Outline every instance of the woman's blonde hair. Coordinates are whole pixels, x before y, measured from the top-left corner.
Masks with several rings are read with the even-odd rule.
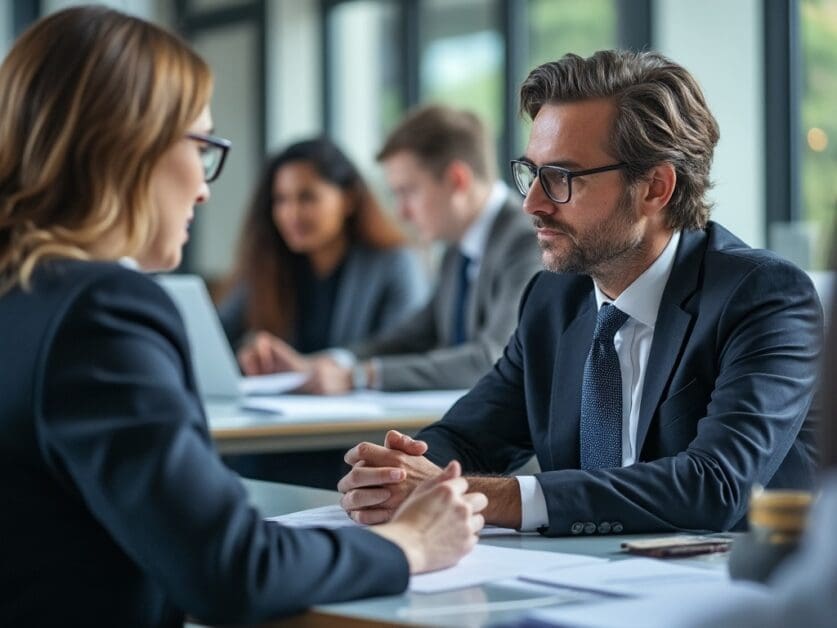
[[[111,258],[140,253],[156,230],[150,185],[151,175],[161,156],[183,136],[208,102],[213,80],[208,66],[182,39],[148,22],[102,7],[74,7],[51,15],[37,22],[16,41],[0,68],[0,293],[19,283],[26,287],[37,264],[54,257],[89,259],[92,251],[114,234],[121,236],[113,250],[97,256]]]

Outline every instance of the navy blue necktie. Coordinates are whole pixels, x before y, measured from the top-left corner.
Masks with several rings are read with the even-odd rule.
[[[630,317],[614,306],[606,303],[599,309],[591,349],[584,367],[582,390],[580,430],[581,469],[591,469],[620,467],[622,462],[622,381],[619,360],[613,342],[615,333]]]
[[[467,302],[470,282],[468,274],[469,265],[471,261],[469,257],[459,252],[457,281],[456,292],[454,302],[452,335],[451,342],[452,346],[458,345],[463,343],[467,340],[466,331],[466,318]]]

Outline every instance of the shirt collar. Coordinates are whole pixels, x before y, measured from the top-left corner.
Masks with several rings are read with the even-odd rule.
[[[674,264],[675,255],[680,237],[680,232],[676,231],[672,235],[668,243],[656,260],[635,280],[623,291],[615,301],[606,296],[594,281],[594,291],[598,309],[606,302],[611,303],[632,318],[654,330],[663,292]]]
[[[118,263],[124,267],[133,270],[137,271],[141,271],[141,267],[136,259],[128,256],[125,256],[118,259]]]
[[[483,255],[490,229],[496,215],[505,203],[508,196],[508,187],[503,183],[499,181],[493,184],[487,201],[482,211],[468,228],[459,243],[458,247],[461,253],[473,262],[479,262]]]

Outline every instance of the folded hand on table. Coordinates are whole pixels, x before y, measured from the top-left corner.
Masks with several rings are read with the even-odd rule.
[[[375,524],[388,521],[403,502],[421,483],[439,475],[442,470],[422,455],[427,451],[426,443],[411,438],[392,429],[387,433],[384,446],[363,442],[348,451],[344,459],[353,469],[338,482],[338,490],[342,493],[341,504],[352,519],[363,524]]]
[[[448,567],[455,564],[473,548],[478,539],[478,535],[484,524],[484,518],[480,513],[487,504],[487,498],[481,493],[467,493],[469,483],[461,475],[461,468],[455,460],[431,478],[420,483],[395,512],[390,522],[369,529],[399,545],[406,556],[412,573],[420,573]]]

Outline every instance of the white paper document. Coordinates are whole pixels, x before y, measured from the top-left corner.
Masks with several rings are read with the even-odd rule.
[[[298,419],[353,419],[374,418],[393,414],[428,415],[441,416],[467,391],[461,390],[426,391],[411,393],[388,393],[376,391],[361,391],[345,395],[328,397],[315,395],[277,394],[295,389],[303,384],[308,375],[297,373],[283,373],[244,379],[248,396],[242,402],[243,407]],[[285,387],[284,391],[275,390],[278,387]]]
[[[589,565],[568,571],[559,570],[551,571],[544,570],[538,573],[525,575],[525,579],[535,582],[563,587],[587,590],[618,595],[646,595],[653,592],[685,586],[695,586],[728,582],[729,577],[726,571],[687,566],[650,558],[632,558]]]
[[[332,529],[342,527],[359,525],[351,519],[340,505],[330,505],[267,518],[270,521],[275,521],[290,527],[320,527]],[[488,526],[481,531],[480,537],[515,535],[521,534],[513,529]]]
[[[722,614],[726,609],[745,607],[762,607],[769,602],[771,595],[770,590],[762,585],[735,581],[724,583],[694,585],[675,594],[668,592],[663,595],[650,593],[644,597],[632,598],[615,598],[577,603],[531,612],[528,617],[548,625],[578,628],[670,628],[674,626],[712,625],[712,615]]]
[[[266,397],[246,397],[242,402],[243,407],[250,409],[274,413],[296,419],[316,419],[329,420],[369,418],[384,416],[385,410],[380,404],[347,396],[333,397],[302,395],[281,395]]]
[[[296,512],[274,517],[266,518],[270,521],[275,521],[289,527],[317,527],[333,529],[343,527],[359,525],[351,519],[339,505],[331,505]]]
[[[511,578],[533,575],[546,570],[562,570],[572,567],[567,573],[573,574],[576,567],[606,562],[605,559],[581,555],[552,552],[515,549],[479,544],[455,566],[439,571],[411,576],[409,588],[412,592],[431,593],[479,585],[484,583]]]
[[[396,392],[362,391],[356,392],[352,397],[357,400],[368,401],[381,405],[390,411],[428,412],[441,415],[445,412],[460,398],[469,390],[433,390],[413,392]]]
[[[308,374],[304,373],[289,372],[287,373],[278,373],[262,375],[242,377],[239,382],[239,387],[242,394],[246,396],[257,395],[278,395],[296,390],[304,384],[308,378]]]

